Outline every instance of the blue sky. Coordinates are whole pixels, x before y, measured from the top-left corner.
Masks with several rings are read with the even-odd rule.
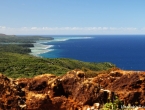
[[[50,34],[105,34],[145,34],[145,0],[0,0],[0,33],[11,34],[27,34],[25,35],[32,34],[45,34],[43,35]]]

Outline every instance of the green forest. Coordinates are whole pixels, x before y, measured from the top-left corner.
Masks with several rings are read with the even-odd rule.
[[[0,73],[1,73],[9,77],[15,78],[28,77],[30,77],[29,78],[37,75],[49,73],[57,75],[62,75],[66,73],[67,71],[75,69],[80,69],[86,72],[88,77],[92,77],[95,76],[101,72],[108,70],[106,71],[108,71],[113,68],[116,68],[115,65],[108,62],[100,63],[96,63],[84,62],[72,59],[62,58],[53,58],[55,59],[48,58],[44,58],[36,57],[28,54],[32,51],[28,48],[33,46],[34,45],[29,42],[23,42],[22,44],[20,43],[21,41],[25,41],[25,39],[21,38],[20,41],[17,39],[17,43],[19,44],[11,44],[12,41],[9,42],[7,41],[8,44],[3,44],[3,42],[0,43]],[[31,38],[35,39],[30,42],[35,42],[36,38],[37,40],[38,38],[33,37]],[[54,38],[49,38],[52,39]]]

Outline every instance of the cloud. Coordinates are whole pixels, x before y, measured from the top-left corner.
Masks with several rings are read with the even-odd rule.
[[[145,31],[145,27],[141,29],[141,30]]]
[[[12,27],[0,26],[0,33],[9,34],[145,34],[145,28],[137,29],[139,28],[131,27],[35,27],[37,26],[29,27],[14,28]]]
[[[32,30],[37,30],[39,28],[35,27],[31,27]]]
[[[6,27],[4,26],[0,26],[0,29],[6,29]]]

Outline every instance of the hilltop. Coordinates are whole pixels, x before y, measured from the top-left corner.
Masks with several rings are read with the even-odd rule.
[[[65,74],[61,76],[56,76],[52,74],[45,74],[36,76],[32,78],[23,78],[15,79],[8,78],[1,74],[0,75],[0,92],[1,90],[0,99],[0,108],[6,110],[4,109],[9,109],[13,110],[17,109],[32,110],[99,110],[102,108],[104,108],[100,110],[116,110],[119,108],[125,110],[129,103],[134,109],[131,110],[144,110],[144,108],[140,109],[134,107],[144,107],[145,103],[145,93],[144,95],[145,87],[145,72],[135,71],[125,71],[117,69],[109,72],[105,72],[98,75],[92,78],[86,76],[87,72],[86,74],[83,70],[74,70],[70,71]]]

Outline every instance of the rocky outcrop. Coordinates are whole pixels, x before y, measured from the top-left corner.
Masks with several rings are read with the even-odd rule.
[[[93,78],[86,78],[84,72],[80,70],[72,70],[62,76],[55,76],[51,74],[46,74],[37,76],[33,78],[26,78],[16,79],[16,80],[8,78],[1,74],[0,75],[0,109],[5,110],[19,110],[24,109],[29,110],[82,110],[95,109],[93,110],[100,108],[106,103],[110,101],[114,101],[115,100],[115,96],[117,96],[124,106],[129,104],[134,105],[140,105],[145,106],[145,72],[128,71],[118,70],[109,72],[111,73],[106,73],[100,74],[97,76]]]

